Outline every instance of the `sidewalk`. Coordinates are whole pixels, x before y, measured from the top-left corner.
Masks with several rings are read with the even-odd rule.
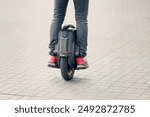
[[[150,0],[96,0],[90,1],[89,18],[88,58],[90,68],[86,70],[76,71],[74,79],[68,82],[64,81],[61,77],[59,69],[48,68],[47,65],[49,58],[48,54],[49,32],[50,23],[52,18],[53,2],[52,0],[44,0],[46,1],[39,0],[25,1],[12,0],[14,1],[6,0],[0,4],[0,67],[0,99],[82,99],[146,99],[150,99],[150,11]],[[73,5],[71,0],[70,6],[69,6],[65,23],[74,23]]]

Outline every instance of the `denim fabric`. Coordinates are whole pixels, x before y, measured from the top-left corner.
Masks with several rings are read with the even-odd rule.
[[[77,43],[80,47],[80,54],[84,56],[86,55],[87,47],[87,43],[88,29],[87,18],[88,14],[88,10],[89,0],[73,0],[74,4],[75,12],[76,25],[77,31]],[[52,52],[55,48],[55,44],[57,43],[58,37],[58,33],[60,30],[66,14],[66,11],[68,3],[69,0],[54,0],[54,13],[52,22],[50,30],[50,42],[49,47],[51,51],[52,49]]]

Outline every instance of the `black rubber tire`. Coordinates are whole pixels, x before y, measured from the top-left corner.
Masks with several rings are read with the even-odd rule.
[[[60,66],[61,74],[64,80],[68,81],[72,79],[74,75],[75,70],[74,69],[70,69],[68,63],[68,59],[66,57],[62,57],[61,59],[60,57]]]

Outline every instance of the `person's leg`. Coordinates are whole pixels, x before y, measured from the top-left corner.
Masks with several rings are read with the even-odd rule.
[[[88,27],[87,22],[88,24],[87,20],[88,12],[89,0],[74,0],[75,12],[76,21],[77,33],[77,43],[80,47],[80,55],[84,57],[85,55],[86,57],[87,47],[87,41],[88,31]]]
[[[54,0],[54,13],[52,23],[50,29],[50,41],[49,48],[52,52],[55,48],[55,46],[58,40],[58,34],[61,28],[62,24],[63,23],[66,12],[67,7],[68,3],[68,0]]]

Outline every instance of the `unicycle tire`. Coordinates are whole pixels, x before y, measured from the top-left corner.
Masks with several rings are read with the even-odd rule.
[[[60,60],[60,66],[61,74],[64,80],[68,81],[72,79],[74,75],[75,70],[74,69],[70,69],[68,63],[68,58],[66,57],[62,57]]]

